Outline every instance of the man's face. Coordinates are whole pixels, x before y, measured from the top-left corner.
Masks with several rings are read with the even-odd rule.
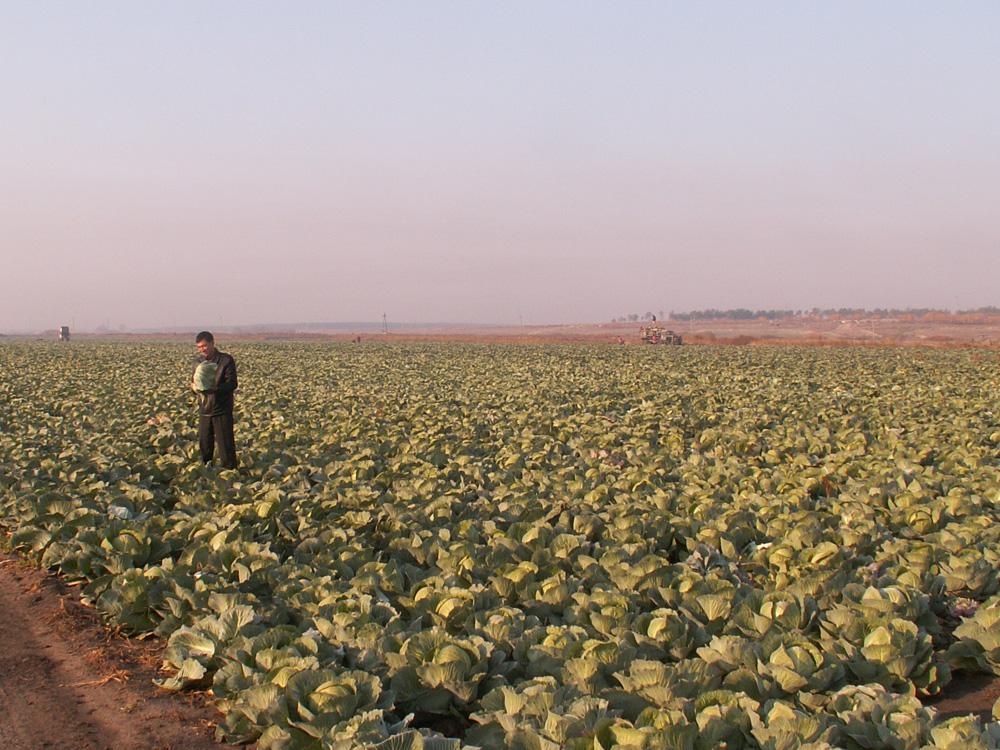
[[[196,347],[199,353],[206,359],[210,359],[214,356],[215,350],[214,343],[207,340],[196,342]]]

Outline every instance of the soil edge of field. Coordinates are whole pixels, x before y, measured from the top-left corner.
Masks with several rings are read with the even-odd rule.
[[[76,589],[12,553],[0,550],[0,746],[7,750],[38,750],[42,748],[73,748],[83,750],[204,750],[231,747],[213,741],[214,725],[221,715],[207,704],[204,695],[168,693],[152,684],[159,665],[163,641],[130,639],[106,629],[95,611],[81,604]]]

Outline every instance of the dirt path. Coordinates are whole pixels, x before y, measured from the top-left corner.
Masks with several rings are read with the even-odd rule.
[[[211,724],[219,715],[190,696],[179,696],[158,690],[151,682],[157,671],[157,647],[152,644],[110,636],[94,613],[81,605],[73,591],[51,576],[24,566],[16,558],[0,554],[0,748],[7,750],[39,750],[43,748],[85,750],[203,750],[226,747],[213,743]]]

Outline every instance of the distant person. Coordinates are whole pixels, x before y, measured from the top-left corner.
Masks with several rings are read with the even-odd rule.
[[[206,463],[212,462],[216,447],[218,447],[220,465],[228,469],[236,469],[237,461],[234,435],[233,394],[237,387],[237,372],[234,357],[216,349],[213,334],[206,330],[196,335],[197,356],[195,361],[191,388],[199,395],[199,441],[201,460]]]

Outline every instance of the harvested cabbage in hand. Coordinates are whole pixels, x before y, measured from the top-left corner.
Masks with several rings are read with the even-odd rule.
[[[217,369],[217,363],[206,361],[200,363],[196,368],[194,374],[193,381],[195,389],[199,391],[207,391],[215,389],[215,381]]]

